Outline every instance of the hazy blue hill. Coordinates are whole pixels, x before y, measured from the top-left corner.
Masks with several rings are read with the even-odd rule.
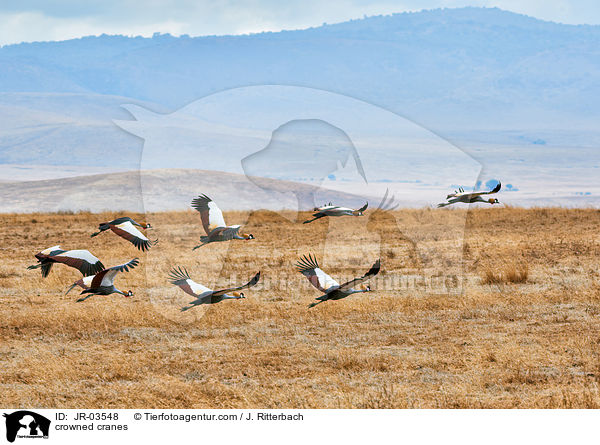
[[[158,35],[154,38],[132,37],[109,35],[96,36],[91,36],[60,42],[39,42],[25,43],[3,46],[1,52],[3,56],[12,57],[32,57],[44,62],[56,65],[70,66],[82,64],[87,65],[95,60],[99,61],[106,60],[118,55],[144,46],[155,45],[168,40],[177,39],[169,35]]]
[[[373,17],[303,30],[242,36],[202,37],[196,38],[156,35],[152,38],[113,36],[89,37],[61,42],[35,43],[6,46],[0,49],[0,91],[87,92],[124,96],[153,102],[176,108],[210,93],[239,86],[272,83],[311,86],[354,96],[396,111],[434,128],[494,127],[499,124],[554,127],[555,116],[595,118],[600,114],[597,99],[600,95],[600,27],[556,24],[496,9],[464,8],[438,10]]]
[[[139,165],[142,141],[132,135],[121,130],[114,125],[112,119],[130,119],[131,115],[121,107],[121,104],[135,102],[144,107],[164,111],[151,104],[123,97],[92,94],[62,93],[0,93],[0,164],[25,164],[112,166],[118,168],[137,169]]]
[[[157,168],[193,167],[187,159],[203,164],[196,168],[226,170],[214,163],[223,157],[227,166],[239,166],[239,153],[255,140],[251,129],[256,120],[285,114],[289,118],[307,96],[305,91],[292,98],[264,100],[263,94],[246,90],[226,93],[179,109],[210,94],[242,86],[273,84],[311,87],[350,96],[398,113],[460,147],[482,165],[481,181],[498,178],[520,190],[508,194],[517,203],[568,203],[577,195],[585,203],[598,203],[597,173],[600,166],[600,129],[600,26],[576,26],[553,23],[496,9],[462,8],[378,16],[301,30],[238,36],[177,37],[157,34],[150,38],[103,35],[59,42],[24,43],[0,48],[0,164],[5,164],[0,181],[14,179],[48,178],[138,168],[142,154],[150,147],[156,151]],[[370,114],[361,119],[360,125],[376,132],[370,147],[378,160],[388,156],[384,171],[398,172],[407,166],[421,175],[409,184],[398,175],[397,191],[426,197],[432,203],[457,181],[455,172],[427,181],[424,174],[439,173],[418,149],[409,162],[391,161],[386,140],[387,133]],[[334,111],[337,118],[351,116],[357,110],[335,107],[329,98],[314,109]],[[134,113],[139,119],[128,134],[112,121],[132,121]],[[160,114],[144,112],[139,108],[122,109],[122,104],[136,104]],[[411,148],[415,141],[406,135],[399,146]],[[213,122],[223,122],[225,127],[213,130]],[[144,144],[145,130],[151,137]]]

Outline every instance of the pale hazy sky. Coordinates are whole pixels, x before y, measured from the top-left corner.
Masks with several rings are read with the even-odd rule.
[[[448,7],[478,6],[495,7],[525,14],[541,19],[572,24],[600,24],[600,0],[454,0],[331,0],[326,2],[321,0],[292,0],[287,2],[272,0],[94,0],[87,1],[79,0],[23,0],[19,2],[0,0],[0,45],[25,41],[61,40],[89,35],[114,34],[151,36],[154,32],[191,35],[238,34],[286,29],[297,29],[320,25],[324,22],[334,23],[365,16]]]

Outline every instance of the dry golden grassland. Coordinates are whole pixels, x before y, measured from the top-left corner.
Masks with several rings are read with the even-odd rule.
[[[252,212],[245,227],[257,239],[208,245],[192,252],[201,232],[198,214],[192,211],[129,216],[153,223],[148,235],[161,241],[145,255],[111,232],[90,239],[98,224],[122,214],[0,214],[0,407],[105,408],[475,408],[600,408],[600,285],[598,263],[600,248],[600,211],[594,210],[488,208],[469,211],[453,209],[397,210],[393,214],[368,212],[364,218],[338,218],[330,227],[326,219],[303,225],[275,212]],[[119,276],[116,283],[122,290],[133,289],[134,297],[97,296],[77,304],[78,291],[65,295],[67,286],[79,278],[77,270],[56,264],[47,279],[42,279],[38,270],[27,270],[37,251],[58,244],[67,249],[89,249],[109,267],[139,256],[142,262],[139,268]],[[361,275],[381,256],[382,272],[372,283],[374,291],[306,309],[318,294],[292,266],[299,254],[314,252],[327,272],[340,279]],[[246,292],[247,298],[179,312],[190,298],[166,280],[172,265],[184,265],[196,281],[215,287],[245,282],[257,271],[262,271],[262,283]],[[246,214],[228,211],[225,216],[230,223],[246,221]]]

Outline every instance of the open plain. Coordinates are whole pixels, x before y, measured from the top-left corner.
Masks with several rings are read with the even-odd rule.
[[[122,213],[2,214],[0,222],[0,405],[13,407],[102,408],[600,408],[600,254],[600,211],[593,209],[532,208],[495,208],[475,209],[411,209],[388,212],[367,211],[364,217],[301,224],[309,213],[225,212],[228,223],[248,221],[243,228],[257,239],[213,244],[192,251],[202,233],[197,212],[187,211],[127,215],[153,224],[147,235],[160,241],[146,255],[111,232],[90,239],[98,224]],[[35,263],[34,253],[58,243],[65,249],[88,249],[110,267],[140,256],[141,266],[117,277],[116,286],[135,293],[131,298],[114,295],[76,303],[77,289],[65,296],[67,287],[80,277],[75,269],[56,264],[46,279],[26,266]],[[324,270],[340,281],[362,275],[378,257],[382,263],[381,275],[371,281],[373,292],[306,308],[319,294],[292,266],[300,254],[315,252]],[[185,266],[193,279],[212,288],[245,282],[257,271],[263,272],[260,284],[246,292],[246,298],[178,312],[191,298],[167,281],[168,270],[175,265]]]

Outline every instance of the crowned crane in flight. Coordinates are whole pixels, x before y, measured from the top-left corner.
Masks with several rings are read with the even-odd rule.
[[[94,279],[95,275],[89,275],[86,277],[82,277],[71,285],[65,294],[66,295],[70,292],[77,286],[85,290],[85,289],[89,289],[92,285],[92,280]],[[137,258],[135,260],[137,265]],[[133,263],[132,260],[130,263],[134,264]],[[129,266],[129,263],[125,264]],[[133,268],[133,265],[130,267]],[[121,266],[116,266],[119,267]]]
[[[180,288],[188,294],[197,299],[189,303],[189,306],[183,307],[180,311],[186,311],[196,306],[206,304],[215,304],[227,299],[240,299],[245,298],[243,293],[238,291],[255,286],[258,282],[260,278],[260,271],[247,283],[241,286],[218,290],[212,290],[199,283],[194,282],[190,277],[186,269],[181,267],[174,267],[169,274],[169,281]]]
[[[77,302],[81,302],[94,295],[110,295],[114,293],[120,294],[126,297],[134,296],[131,290],[126,293],[118,289],[114,285],[115,278],[119,272],[127,272],[131,269],[135,268],[139,263],[138,257],[126,263],[108,268],[105,269],[93,276],[88,288],[83,290],[80,295],[89,294],[89,295],[78,299]],[[71,289],[79,283],[77,282],[72,285]],[[82,284],[85,284],[85,279],[82,279]]]
[[[498,198],[492,198],[486,199],[482,198],[482,195],[487,195],[494,194],[500,191],[501,187],[501,183],[499,182],[491,191],[475,192],[465,192],[463,188],[459,188],[459,190],[446,196],[447,202],[438,204],[438,207],[444,207],[452,204],[459,203],[465,203],[469,204],[471,203],[482,202],[492,204],[499,204]]]
[[[34,269],[41,268],[41,273],[43,278],[47,277],[54,263],[61,263],[77,269],[85,276],[93,275],[105,268],[99,259],[86,250],[73,250],[65,251],[58,245],[44,250],[35,255],[36,259],[38,260],[38,264],[29,266],[27,269]]]
[[[191,206],[200,213],[202,224],[207,236],[201,236],[199,245],[195,246],[193,250],[212,242],[228,241],[234,239],[247,240],[255,239],[252,234],[239,233],[241,225],[235,225],[227,226],[224,220],[222,212],[213,200],[205,195],[200,195],[192,201]]]
[[[326,216],[334,217],[335,216],[363,216],[363,212],[367,209],[368,205],[368,201],[364,206],[358,209],[354,209],[332,205],[331,204],[316,208],[314,211],[317,212],[313,214],[313,219],[304,221],[303,223],[306,224]]]
[[[136,246],[139,250],[144,251],[148,250],[150,247],[156,244],[158,240],[150,241],[137,227],[145,229],[152,228],[152,226],[148,223],[139,223],[128,217],[121,217],[112,221],[99,224],[99,231],[92,234],[91,237],[95,237],[104,231],[110,229],[116,234],[129,241]]]
[[[377,260],[366,274],[340,285],[337,281],[320,269],[316,259],[311,254],[305,255],[297,262],[296,266],[301,273],[306,276],[309,282],[320,291],[325,294],[316,298],[317,301],[309,305],[309,309],[325,301],[342,299],[352,294],[357,293],[369,292],[371,289],[369,285],[361,284],[365,281],[378,274],[380,270],[380,260]],[[353,287],[361,283],[360,288]]]

